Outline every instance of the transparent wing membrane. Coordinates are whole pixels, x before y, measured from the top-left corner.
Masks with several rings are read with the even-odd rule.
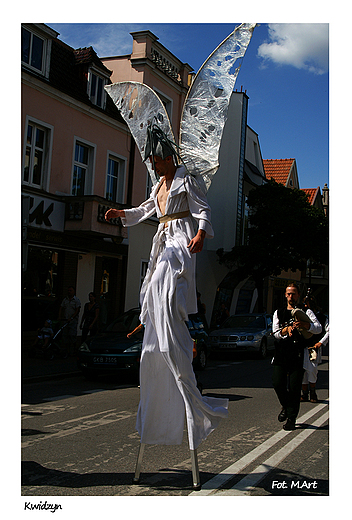
[[[158,125],[170,140],[174,142],[174,137],[169,119],[165,108],[161,100],[151,88],[144,84],[136,82],[129,81],[125,82],[121,82],[106,86],[105,89],[111,97],[127,124],[136,143],[143,160],[147,134],[147,128],[154,120]],[[153,171],[149,162],[147,160],[146,165],[154,185],[158,181]]]
[[[189,172],[197,179],[198,183],[205,192],[209,189],[213,178],[219,166],[218,159],[220,145],[231,96],[243,57],[249,44],[256,23],[243,23],[234,30],[214,51],[208,58],[199,70],[187,95],[182,112],[180,128],[179,149],[180,158]],[[157,94],[148,86],[137,82],[127,81],[105,86],[105,89],[112,99],[126,122],[141,154],[143,161],[147,135],[147,129],[153,122],[157,124],[171,142],[175,143],[171,124],[164,106]],[[150,164],[147,160],[146,165],[153,183],[159,182]]]
[[[226,120],[230,99],[240,67],[240,62],[244,55],[250,41],[255,25],[244,23],[237,27],[214,51],[208,58],[199,70],[194,80],[186,98],[181,119],[180,134],[180,151],[182,159],[189,172],[197,177],[201,176],[200,183],[207,192],[219,165],[218,160],[219,151],[223,130]]]

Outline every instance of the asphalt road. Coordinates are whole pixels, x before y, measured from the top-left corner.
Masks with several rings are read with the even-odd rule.
[[[277,419],[280,407],[271,384],[272,367],[269,358],[261,360],[227,354],[224,358],[211,359],[206,370],[200,374],[204,395],[229,397],[229,416],[197,449],[202,490],[192,491],[191,462],[185,431],[182,446],[146,446],[143,460],[140,484],[132,485],[139,442],[135,426],[139,397],[139,389],[135,382],[105,375],[92,383],[80,377],[24,385],[22,396],[22,498],[31,497],[31,503],[45,503],[45,497],[53,497],[60,506],[60,497],[75,496],[287,496],[325,496],[329,495],[328,392],[328,359],[325,355],[320,366],[317,388],[319,403],[302,403],[297,427],[294,432],[285,432]]]

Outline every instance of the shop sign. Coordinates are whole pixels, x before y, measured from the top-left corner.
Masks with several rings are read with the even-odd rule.
[[[44,229],[63,232],[64,231],[65,217],[65,203],[52,199],[40,196],[30,195],[29,198],[29,212],[28,225],[32,227],[37,227]],[[24,196],[29,197],[25,193]]]

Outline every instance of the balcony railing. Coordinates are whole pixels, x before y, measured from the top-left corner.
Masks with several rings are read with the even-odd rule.
[[[160,54],[160,52],[153,48],[151,50],[151,59],[155,65],[171,78],[178,83],[182,83],[178,68],[167,59]]]
[[[120,218],[112,219],[108,222],[105,221],[105,213],[109,208],[122,209],[126,207],[126,205],[111,202],[107,202],[106,199],[96,196],[84,196],[82,197],[69,197],[65,198],[66,209],[65,214],[65,231],[74,231],[98,233],[99,234],[127,238],[127,231],[122,225]]]

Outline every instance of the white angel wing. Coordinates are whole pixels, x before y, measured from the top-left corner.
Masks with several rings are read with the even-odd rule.
[[[159,126],[170,140],[175,142],[170,121],[163,103],[154,91],[146,85],[141,83],[131,81],[127,81],[105,86],[105,89],[112,99],[126,122],[141,154],[144,161],[144,151],[147,135],[147,128],[155,116]],[[154,186],[157,182],[157,179],[148,160],[146,165]]]
[[[237,27],[212,53],[198,71],[186,98],[181,119],[179,144],[181,157],[189,172],[195,176],[205,191],[209,189],[213,177],[219,167],[218,158],[223,129],[226,121],[229,102],[240,67],[239,61],[244,55],[249,43],[256,24],[244,23]]]

